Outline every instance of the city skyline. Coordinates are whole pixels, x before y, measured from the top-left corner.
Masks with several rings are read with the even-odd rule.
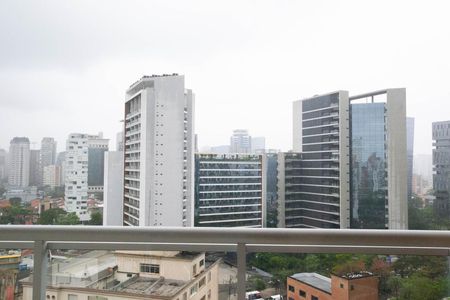
[[[446,8],[445,1],[428,7],[408,2],[408,13],[404,14],[404,6],[400,3],[383,2],[374,4],[320,2],[316,4],[260,2],[256,5],[248,2],[222,6],[198,1],[193,5],[181,2],[140,4],[144,9],[129,15],[129,3],[108,2],[107,9],[100,3],[77,2],[70,7],[58,2],[50,2],[52,10],[34,2],[20,3],[4,0],[0,14],[5,25],[0,30],[10,46],[0,49],[0,68],[2,108],[0,115],[4,129],[0,135],[0,148],[7,149],[11,138],[15,136],[29,136],[33,150],[43,136],[54,136],[58,143],[58,151],[62,151],[65,137],[71,132],[103,132],[114,144],[115,134],[123,127],[121,122],[123,91],[138,76],[179,72],[187,77],[186,85],[197,91],[197,131],[200,147],[226,144],[232,129],[245,128],[255,136],[266,136],[267,148],[291,149],[290,102],[332,90],[343,89],[359,92],[387,87],[405,87],[408,91],[407,115],[416,118],[415,153],[431,153],[431,122],[450,119],[446,109],[450,93],[445,83],[449,65],[446,56],[450,49],[449,21],[445,16]],[[139,38],[146,36],[139,48],[124,46],[135,40],[139,31]],[[341,42],[355,46],[329,48]],[[51,18],[46,14],[55,12],[65,18]],[[14,38],[7,30],[14,27]],[[354,13],[369,10],[373,14]],[[28,89],[18,88],[27,82]],[[434,16],[421,22],[428,15]],[[378,22],[381,14],[384,22]],[[14,118],[19,112],[22,118]]]

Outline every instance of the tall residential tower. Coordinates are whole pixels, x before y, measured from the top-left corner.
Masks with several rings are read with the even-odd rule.
[[[185,89],[184,82],[184,76],[176,74],[159,76],[155,75],[145,76],[130,86],[126,93],[125,110],[125,117],[124,182],[123,221],[124,225],[137,226],[193,226],[194,212],[193,182],[194,178],[194,96],[191,90]]]
[[[26,137],[15,137],[10,141],[9,157],[8,162],[9,166],[8,171],[9,175],[8,180],[8,185],[15,187],[26,187],[29,185],[30,169],[30,140]]]

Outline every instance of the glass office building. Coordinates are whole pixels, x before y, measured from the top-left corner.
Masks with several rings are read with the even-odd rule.
[[[387,228],[386,204],[388,188],[386,178],[387,178],[386,145],[386,118],[385,113],[386,109],[384,103],[367,103],[363,104],[351,104],[351,194],[351,228],[372,228],[382,229]]]

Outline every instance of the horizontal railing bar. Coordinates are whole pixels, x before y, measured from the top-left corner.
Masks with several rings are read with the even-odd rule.
[[[20,241],[0,241],[0,249],[33,249],[34,245],[34,242]]]
[[[236,251],[236,245],[222,244],[187,244],[165,243],[160,243],[156,244],[152,243],[109,243],[87,242],[49,242],[46,247],[51,250],[63,249],[86,250],[121,250],[162,251],[193,251],[197,252],[208,251],[219,251],[217,252],[228,251],[232,252]]]
[[[247,252],[261,252],[284,253],[307,253],[311,254],[316,253],[327,254],[325,253],[338,254],[368,254],[391,255],[416,255],[439,256],[450,256],[450,252],[449,248],[439,248],[417,247],[397,247],[355,246],[322,246],[312,245],[308,246],[276,245],[247,245]]]
[[[32,226],[20,225],[0,225],[0,242],[6,242],[5,249],[14,242],[30,242],[36,240],[43,240],[49,242],[71,242],[75,244],[82,242],[113,243],[149,243],[200,244],[217,245],[224,244],[235,245],[242,243],[249,245],[265,245],[318,246],[337,247],[350,246],[375,247],[442,248],[450,248],[450,231],[370,230],[334,229],[272,229],[266,228],[262,229],[242,228],[185,228],[163,227],[108,227],[86,226],[54,226],[36,225]]]

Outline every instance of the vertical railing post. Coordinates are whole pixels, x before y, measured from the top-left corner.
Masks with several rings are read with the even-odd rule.
[[[243,243],[238,243],[237,246],[237,265],[238,269],[237,280],[237,292],[238,300],[245,300],[246,286],[246,245]]]
[[[32,292],[34,300],[44,300],[46,297],[47,272],[48,262],[48,251],[46,241],[39,240],[34,242],[34,256],[33,279],[33,290]]]

